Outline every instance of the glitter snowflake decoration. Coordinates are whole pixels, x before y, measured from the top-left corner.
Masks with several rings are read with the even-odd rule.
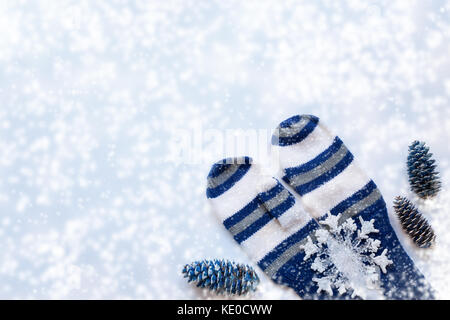
[[[380,272],[387,273],[387,267],[393,263],[387,256],[387,248],[380,253],[380,241],[370,237],[371,235],[380,232],[374,226],[374,219],[366,221],[359,217],[361,227],[359,228],[351,217],[343,223],[338,224],[341,214],[334,216],[328,213],[327,218],[320,222],[325,228],[316,230],[313,236],[309,236],[306,243],[302,247],[305,253],[304,260],[314,259],[311,265],[311,269],[321,276],[312,278],[318,287],[317,293],[325,292],[332,296],[335,288],[340,296],[348,292],[352,298],[356,297],[367,298],[367,290],[378,289],[380,276]]]

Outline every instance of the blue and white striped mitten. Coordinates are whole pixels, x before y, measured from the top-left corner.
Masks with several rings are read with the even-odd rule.
[[[314,260],[308,258],[320,247],[326,246],[318,244],[317,238],[322,234],[328,235],[328,231],[320,226],[309,214],[305,212],[289,191],[277,180],[263,173],[261,166],[252,162],[252,158],[242,157],[225,159],[213,165],[207,179],[207,196],[214,211],[234,238],[267,275],[275,281],[293,288],[301,298],[313,299],[341,299],[350,298],[352,294],[345,285],[332,287],[317,269],[321,266],[314,266]],[[329,273],[334,269],[330,268]]]
[[[380,284],[385,297],[389,299],[433,299],[433,291],[402,247],[389,221],[386,203],[374,182],[366,176],[355,161],[353,156],[340,139],[329,131],[316,116],[309,115],[298,115],[281,122],[273,135],[272,144],[278,147],[280,164],[284,175],[283,179],[301,196],[301,202],[308,213],[328,229],[333,238],[354,254],[346,254],[348,261],[340,260],[340,268],[345,271],[358,270],[368,278]],[[359,265],[358,269],[353,267]]]

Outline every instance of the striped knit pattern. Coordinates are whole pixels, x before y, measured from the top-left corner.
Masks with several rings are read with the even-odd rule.
[[[389,266],[386,274],[381,274],[381,280],[385,295],[388,299],[426,299],[433,298],[433,291],[401,246],[389,221],[386,205],[382,196],[374,182],[368,178],[355,162],[352,154],[344,144],[340,138],[332,134],[329,129],[322,124],[317,117],[309,115],[297,115],[282,122],[276,130],[272,140],[273,144],[279,148],[280,164],[284,173],[283,180],[290,184],[302,198],[302,203],[308,212],[317,220],[324,219],[328,211],[333,215],[340,215],[339,225],[349,218],[361,217],[367,221],[375,218],[375,226],[379,231],[374,238],[381,240],[381,247],[388,250],[390,259],[395,263]],[[359,228],[359,219],[354,219]],[[304,129],[309,126],[308,130]]]
[[[332,179],[345,169],[353,160],[353,155],[348,150],[340,139],[336,137],[331,145],[314,159],[304,164],[291,168],[287,168],[285,171],[286,174],[283,179],[296,189],[296,190],[301,196],[317,188],[322,184]]]
[[[247,157],[242,157],[240,158],[228,158],[223,160],[218,163],[214,164],[208,176],[207,195],[208,198],[214,198],[219,196],[233,186],[248,170],[250,168],[251,158]]]
[[[295,116],[286,120],[280,124],[279,129],[273,137],[272,140],[273,143],[278,145],[285,146],[301,142],[305,138],[313,131],[317,124],[319,119],[317,117],[310,115],[305,115],[303,116]]]
[[[280,216],[293,206],[295,202],[294,197],[287,190],[283,188],[281,184],[277,183],[273,188],[265,192],[261,193],[251,201],[242,209],[232,216],[226,219],[223,223],[225,227],[229,230],[237,242],[240,243],[245,240],[268,223],[271,220]]]
[[[216,214],[233,237],[272,280],[293,288],[302,298],[313,298],[324,299],[337,298],[337,293],[333,298],[323,293],[317,294],[317,287],[312,280],[314,273],[311,268],[311,260],[303,261],[305,254],[300,245],[305,243],[307,238],[319,227],[318,223],[302,210],[291,193],[281,185],[279,181],[262,173],[260,166],[247,157],[242,157],[223,160],[213,165],[208,176],[207,191],[207,196]]]

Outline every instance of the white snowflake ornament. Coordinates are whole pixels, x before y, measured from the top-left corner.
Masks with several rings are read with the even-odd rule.
[[[339,225],[340,214],[334,216],[328,213],[327,217],[320,223],[329,227],[325,229],[319,229],[314,232],[314,237],[308,237],[306,243],[301,247],[305,252],[304,261],[314,258],[310,268],[321,276],[317,276],[312,280],[318,285],[317,293],[325,292],[332,296],[335,288],[340,296],[350,292],[352,298],[357,296],[363,298],[367,296],[367,290],[379,289],[380,271],[386,274],[388,265],[393,263],[387,256],[387,249],[377,255],[381,244],[380,240],[371,238],[371,234],[380,232],[374,226],[375,220],[366,221],[359,216],[360,229],[351,217]],[[311,238],[316,238],[315,244]]]

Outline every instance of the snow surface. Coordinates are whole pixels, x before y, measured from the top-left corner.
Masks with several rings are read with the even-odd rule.
[[[251,263],[211,212],[205,197],[206,176],[212,162],[223,158],[222,146],[202,141],[202,159],[188,163],[179,157],[180,140],[197,128],[222,133],[229,129],[274,129],[279,122],[295,114],[315,114],[340,136],[383,193],[393,225],[406,249],[442,298],[450,299],[450,192],[448,186],[450,175],[450,0],[323,1],[208,1],[204,0],[126,1],[0,1],[0,298],[89,298],[176,299],[217,298],[189,285],[181,275],[182,265],[201,258],[228,258],[240,262]],[[434,155],[442,177],[443,189],[435,200],[419,201],[409,192],[405,164],[408,145],[415,139],[426,141]],[[436,247],[428,250],[416,248],[401,230],[390,205],[396,195],[409,196],[429,220],[437,235]],[[298,299],[292,290],[275,285],[258,269],[261,281],[258,291],[246,298]]]

